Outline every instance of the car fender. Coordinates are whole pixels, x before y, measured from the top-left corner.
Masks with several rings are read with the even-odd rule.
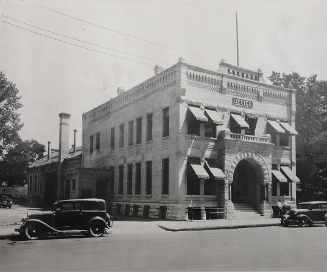
[[[110,228],[109,227],[107,223],[103,218],[99,216],[96,216],[92,218],[88,221],[88,227],[90,226],[92,222],[97,221],[98,221],[102,222],[104,227],[106,228]]]
[[[64,232],[60,230],[58,230],[54,228],[42,221],[38,219],[29,219],[25,221],[25,222],[21,228],[21,229],[27,225],[32,224],[33,224],[38,227],[43,231],[41,232]]]
[[[312,224],[313,222],[311,219],[311,218],[304,214],[301,214],[297,216],[297,219],[300,219],[305,218],[311,222]]]

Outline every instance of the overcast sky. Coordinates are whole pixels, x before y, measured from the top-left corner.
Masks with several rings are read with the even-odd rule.
[[[181,56],[189,63],[216,71],[222,57],[228,63],[236,65],[236,32],[235,13],[238,13],[240,60],[240,66],[255,70],[259,68],[268,76],[273,70],[288,73],[294,71],[306,77],[317,73],[318,79],[327,80],[326,58],[327,54],[327,1],[295,1],[251,0],[233,1],[229,0],[193,1],[92,0],[38,0],[3,0],[1,8],[0,68],[9,80],[15,83],[20,92],[23,107],[20,111],[24,126],[20,133],[23,140],[34,139],[45,145],[51,140],[51,148],[58,148],[59,122],[59,112],[71,113],[71,127],[70,141],[73,145],[73,129],[77,129],[77,145],[81,144],[82,114],[116,96],[117,87],[122,86],[127,90],[154,75],[153,67],[157,64],[167,68],[176,63]]]

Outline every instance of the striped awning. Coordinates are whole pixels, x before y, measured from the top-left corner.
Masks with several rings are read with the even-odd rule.
[[[278,170],[272,170],[272,174],[281,182],[287,182],[287,178]]]
[[[206,171],[202,165],[195,164],[191,164],[191,166],[195,173],[198,177],[199,178],[205,179],[209,179],[209,175]]]
[[[231,116],[238,124],[241,128],[249,128],[249,126],[243,118],[242,116],[234,114],[231,114]]]
[[[289,124],[285,122],[281,122],[280,125],[286,130],[288,134],[294,135],[298,135],[298,132]]]
[[[289,167],[285,166],[281,166],[281,169],[286,176],[291,180],[294,182],[300,182],[300,180],[296,175]]]
[[[275,121],[268,120],[268,122],[277,133],[283,133],[284,135],[285,131],[282,127],[281,127],[279,123]]]
[[[200,108],[188,106],[188,107],[190,111],[196,119],[197,120],[205,122],[209,121],[207,120],[209,119],[205,116],[204,112],[205,111],[200,109]]]
[[[208,115],[211,120],[216,124],[219,125],[223,125],[223,121],[220,114],[216,111],[207,109],[205,111]]]

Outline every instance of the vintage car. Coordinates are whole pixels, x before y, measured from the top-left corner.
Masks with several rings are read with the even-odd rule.
[[[321,224],[325,223],[327,226],[327,201],[313,201],[309,202],[302,202],[297,204],[297,208],[288,210],[286,214],[282,215],[281,221],[282,225],[286,227],[289,225],[298,225],[303,227],[306,226],[311,226],[314,224]]]
[[[0,193],[0,206],[6,208],[6,207],[11,208],[12,206],[12,198],[11,194],[5,193]]]
[[[85,235],[96,237],[102,236],[112,225],[112,220],[106,210],[106,202],[101,199],[92,198],[88,199],[71,199],[58,201],[54,203],[54,212],[44,212],[28,215],[28,217],[23,219],[23,225],[18,229],[16,229],[22,237],[32,240],[38,239],[43,233],[61,233],[73,230],[81,231]]]

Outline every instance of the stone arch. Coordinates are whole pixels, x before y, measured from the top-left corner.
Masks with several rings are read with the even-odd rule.
[[[240,152],[235,155],[231,161],[228,167],[227,174],[228,183],[231,184],[233,181],[234,172],[236,168],[236,167],[240,161],[245,160],[249,161],[254,168],[257,174],[261,184],[264,185],[271,184],[270,176],[268,167],[262,156],[254,152],[250,152],[246,151],[247,152]]]

